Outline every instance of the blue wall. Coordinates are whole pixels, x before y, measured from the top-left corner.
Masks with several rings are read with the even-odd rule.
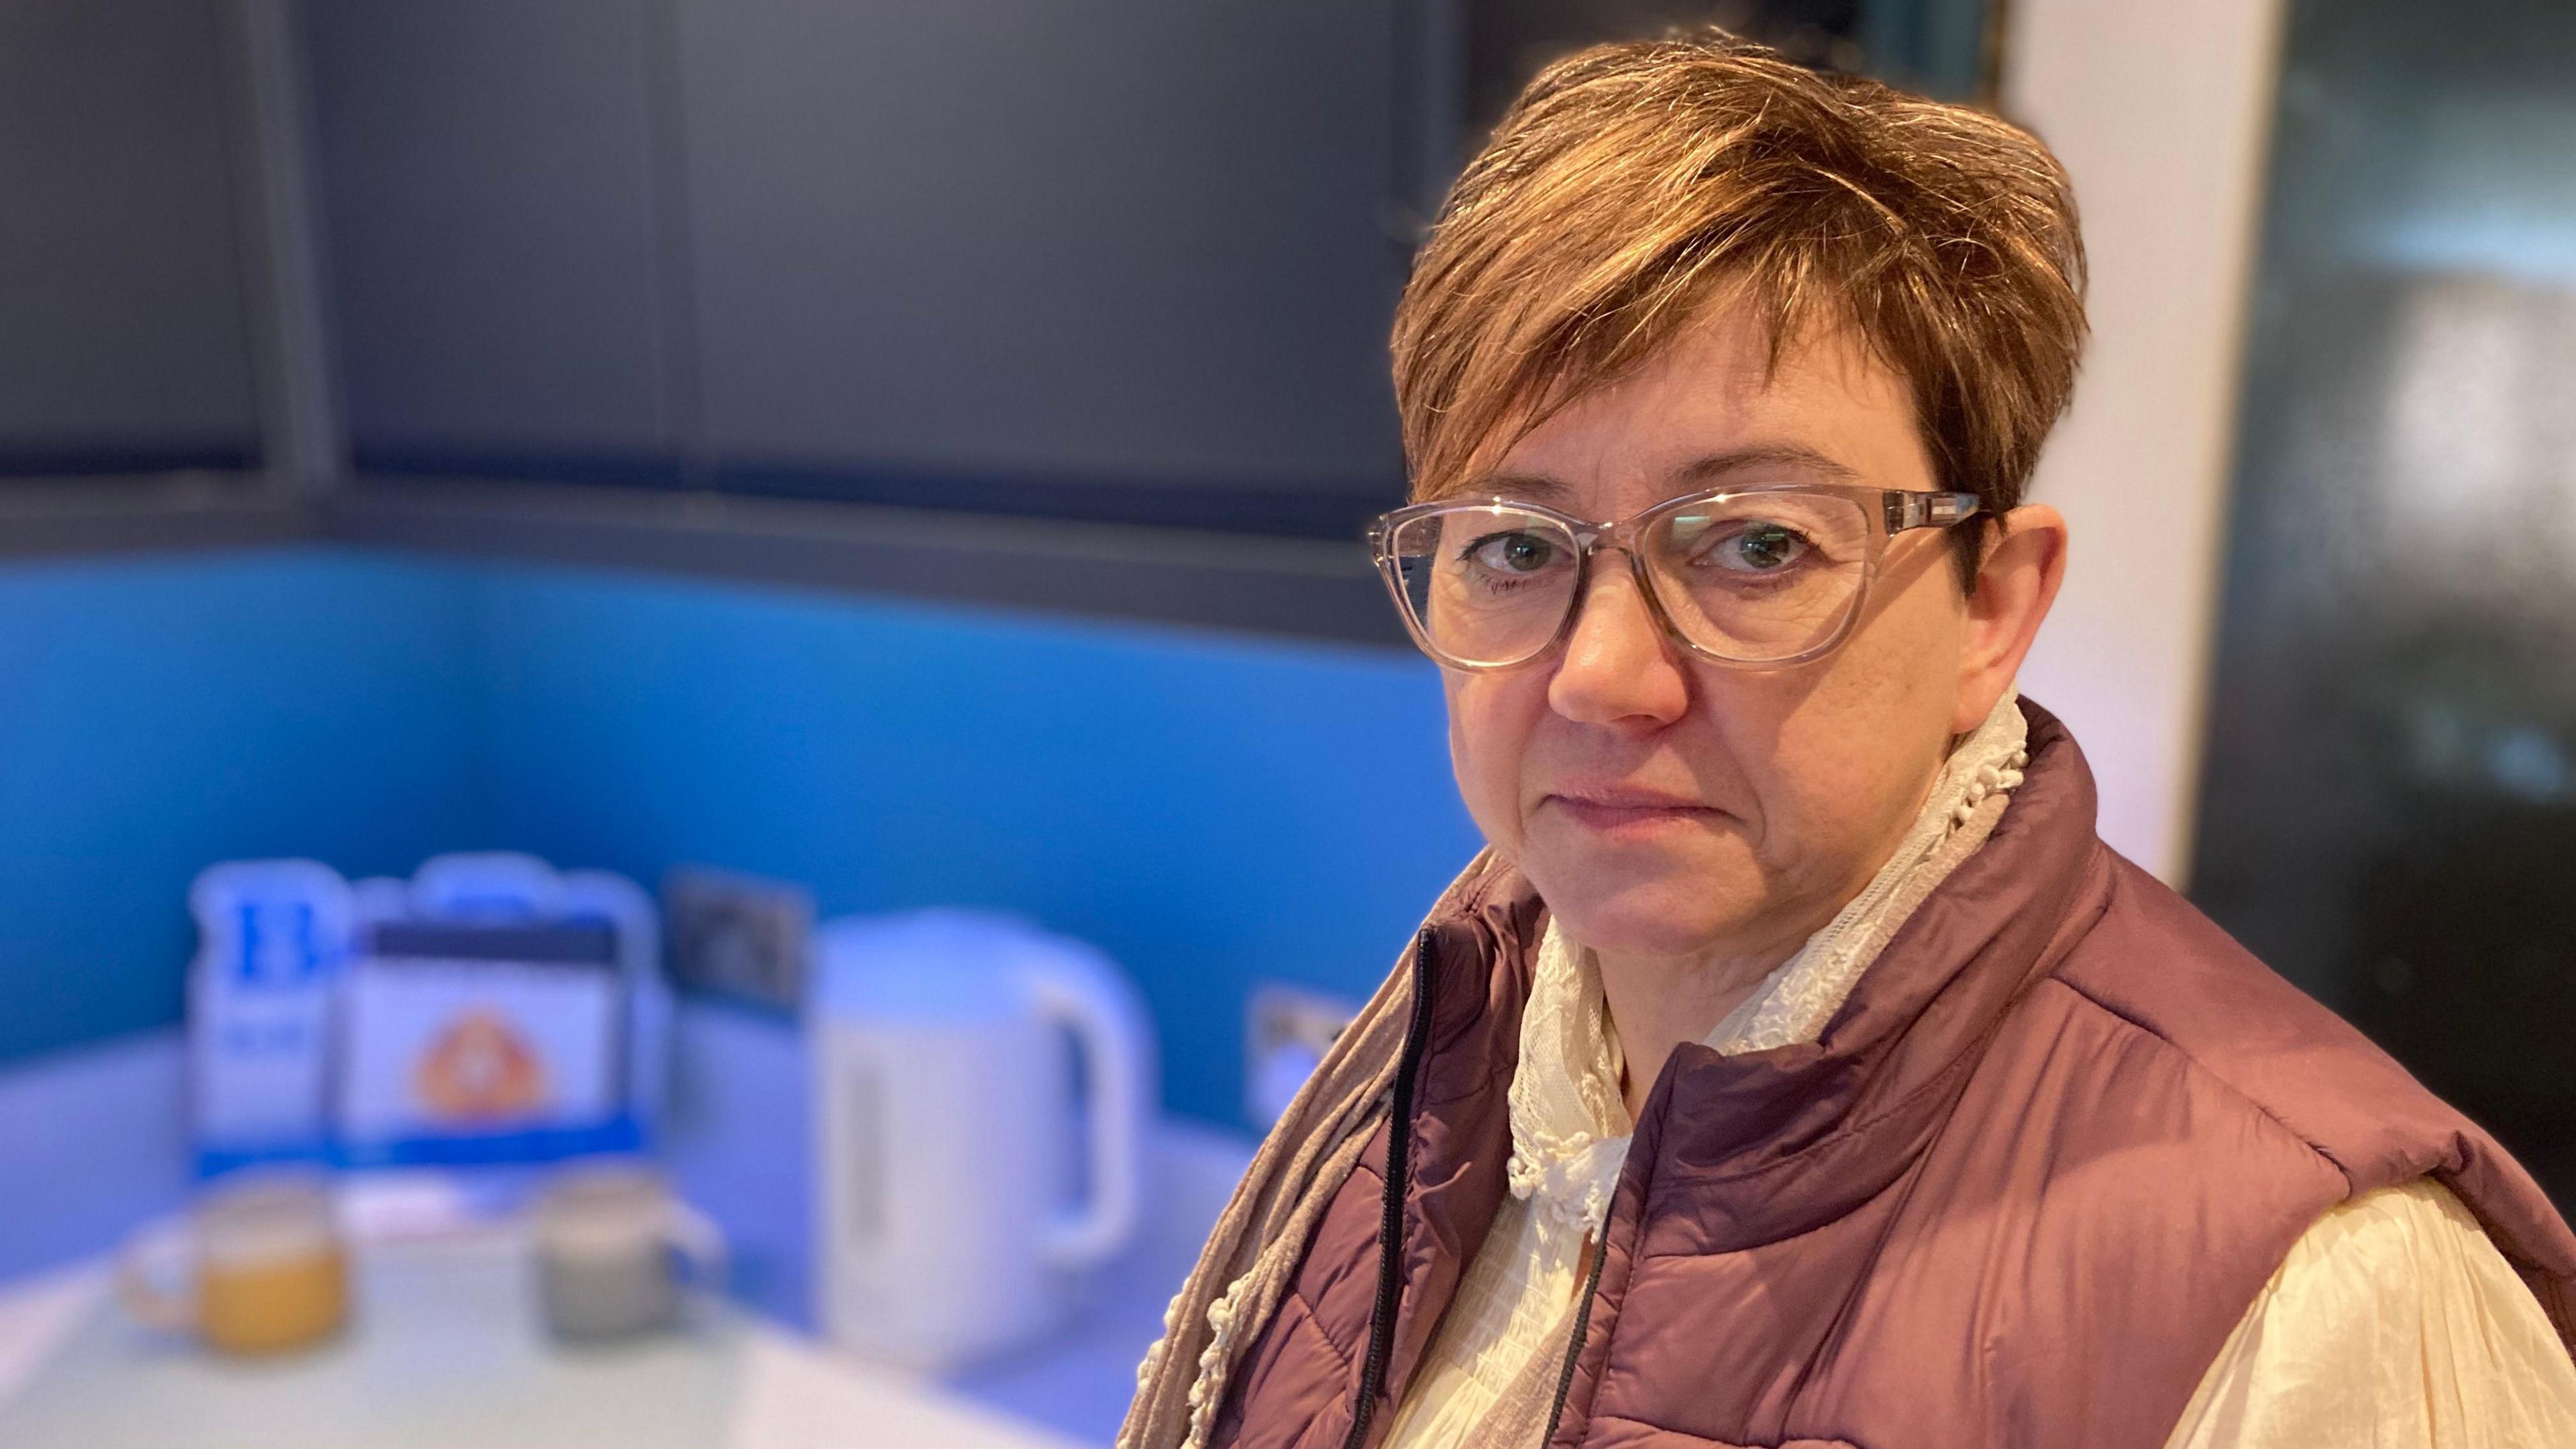
[[[1255,979],[1280,978],[1365,996],[1476,841],[1449,779],[1436,671],[1412,656],[585,573],[485,569],[474,595],[492,812],[498,837],[556,860],[607,865],[651,883],[672,860],[710,862],[809,882],[826,914],[952,902],[1010,907],[1104,946],[1138,978],[1163,1026],[1168,1101],[1195,1116],[1237,1116],[1243,1004]]]
[[[308,853],[350,872],[403,871],[436,849],[500,846],[627,872],[651,886],[675,860],[730,866],[809,882],[826,914],[954,902],[1008,907],[1103,945],[1139,979],[1163,1028],[1168,1103],[1219,1121],[1238,1114],[1242,1007],[1254,981],[1280,978],[1360,996],[1374,985],[1433,895],[1476,846],[1447,774],[1436,673],[1396,653],[945,609],[666,578],[319,551],[0,572],[0,801],[14,818],[0,853],[0,1056],[175,1019],[187,931],[181,896],[189,873],[223,855]]]
[[[304,853],[353,872],[406,871],[426,852],[489,839],[468,636],[469,584],[452,569],[391,559],[302,550],[28,565],[0,569],[0,1058],[175,1021],[192,933],[183,902],[190,877],[210,860]]]

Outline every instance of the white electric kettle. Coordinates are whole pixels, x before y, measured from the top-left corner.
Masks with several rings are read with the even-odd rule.
[[[816,1319],[827,1337],[882,1359],[924,1369],[943,1369],[1040,1335],[1060,1319],[1080,1272],[1117,1252],[1132,1235],[1138,1210],[1144,1118],[1155,1095],[1151,1029],[1133,989],[1101,953],[1004,916],[935,910],[909,916],[844,918],[817,931],[805,1010],[816,1138]]]

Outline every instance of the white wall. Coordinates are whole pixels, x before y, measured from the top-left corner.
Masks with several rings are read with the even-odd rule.
[[[2012,0],[2006,55],[2005,110],[2054,148],[2073,174],[2093,271],[2089,307],[2094,335],[2073,407],[2044,454],[2032,496],[2064,511],[2074,532],[2069,581],[2023,675],[2024,691],[2066,719],[2088,753],[2101,785],[2101,832],[2111,844],[2176,885],[2188,870],[2233,439],[2245,301],[2249,290],[2283,12],[2281,0]]]

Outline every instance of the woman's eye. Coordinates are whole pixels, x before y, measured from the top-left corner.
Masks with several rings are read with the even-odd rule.
[[[1707,556],[1720,568],[1743,573],[1777,572],[1799,561],[1811,548],[1809,541],[1794,529],[1774,522],[1754,521],[1719,540]]]
[[[1481,567],[1498,572],[1517,573],[1532,573],[1544,568],[1554,561],[1558,550],[1553,542],[1537,534],[1518,532],[1491,536],[1470,546],[1470,557]]]

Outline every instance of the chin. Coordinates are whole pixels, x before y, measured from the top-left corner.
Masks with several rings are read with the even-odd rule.
[[[1759,893],[1748,864],[1549,859],[1542,855],[1524,861],[1522,867],[1568,938],[1599,951],[1646,956],[1707,955],[1743,932],[1759,912]]]

